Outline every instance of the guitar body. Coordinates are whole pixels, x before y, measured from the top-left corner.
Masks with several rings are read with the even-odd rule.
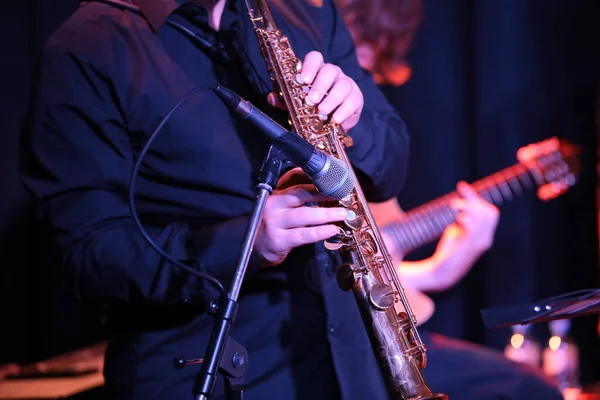
[[[429,320],[435,311],[435,303],[431,298],[424,293],[413,288],[409,285],[403,284],[406,297],[416,318],[416,325],[419,326]],[[395,308],[397,313],[404,311],[402,306],[400,303],[396,303]]]
[[[393,249],[389,249],[393,258],[393,262],[397,270],[409,304],[416,318],[418,326],[430,319],[435,310],[435,304],[433,300],[424,293],[414,288],[408,283],[403,281],[400,266],[403,260],[403,255],[398,251],[393,251]],[[377,203],[369,203],[369,207],[376,222],[380,228],[401,222],[404,214],[396,199],[394,198],[385,202]],[[396,312],[400,312],[405,311],[400,303],[396,303]]]
[[[545,202],[562,194],[575,184],[579,168],[577,157],[578,151],[575,146],[555,137],[520,148],[517,153],[518,163],[471,184],[474,189],[486,200],[497,206],[518,196],[530,189],[537,189],[537,196]],[[405,255],[418,248],[439,239],[447,226],[454,223],[457,213],[450,205],[452,199],[458,197],[458,193],[452,192],[406,212],[402,210],[395,198],[381,203],[369,203],[369,207],[380,230],[388,239],[388,246],[410,306],[417,320],[417,325],[423,324],[433,315],[435,308],[433,300],[425,294],[410,286],[402,277],[401,263]],[[400,305],[396,305],[398,311],[403,311]]]

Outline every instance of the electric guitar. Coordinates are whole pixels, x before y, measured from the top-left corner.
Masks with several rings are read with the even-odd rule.
[[[564,193],[575,184],[579,169],[577,159],[578,149],[566,141],[555,137],[520,148],[517,153],[518,163],[475,182],[470,185],[485,199],[498,207],[529,190],[536,189],[538,197],[544,201],[553,199]],[[451,200],[460,196],[456,192],[452,192],[401,214],[398,207],[398,215],[386,215],[383,223],[378,224],[380,229],[394,241],[397,252],[396,262],[400,262],[401,258],[412,251],[440,238],[445,228],[454,222],[458,212],[450,206]],[[428,320],[434,312],[434,303],[428,296],[405,285],[405,292],[419,325]]]

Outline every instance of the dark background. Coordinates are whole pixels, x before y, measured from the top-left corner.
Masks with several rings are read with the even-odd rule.
[[[598,276],[598,233],[595,198],[597,140],[594,123],[599,87],[600,55],[600,2],[595,0],[425,0],[425,18],[408,59],[415,71],[406,86],[384,89],[410,127],[412,141],[410,178],[400,200],[406,210],[453,190],[458,179],[472,181],[515,163],[518,147],[556,135],[582,146],[582,171],[578,185],[559,198],[547,203],[538,200],[533,192],[501,207],[502,214],[494,246],[463,282],[451,290],[436,296],[437,312],[425,328],[502,349],[506,343],[511,329],[485,329],[479,309],[531,301],[579,289],[600,287]],[[0,194],[0,364],[7,362],[29,363],[103,338],[99,313],[87,311],[73,300],[46,251],[30,200],[19,182],[17,142],[29,95],[31,73],[42,45],[54,29],[74,10],[74,0],[12,0],[0,4],[0,43],[3,55],[0,70]],[[573,318],[573,334],[582,348],[583,381],[600,380],[600,346],[596,329],[597,317]],[[546,334],[545,324],[538,324],[535,333],[542,341]],[[412,255],[412,259],[429,255],[432,245]]]

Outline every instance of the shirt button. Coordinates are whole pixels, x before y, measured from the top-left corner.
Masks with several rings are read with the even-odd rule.
[[[329,334],[330,333],[334,333],[335,331],[335,327],[331,325],[328,327]]]

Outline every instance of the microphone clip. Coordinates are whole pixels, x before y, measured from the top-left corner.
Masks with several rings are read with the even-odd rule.
[[[257,187],[266,189],[271,193],[276,188],[280,176],[282,172],[294,167],[297,166],[288,159],[283,153],[276,144],[272,140],[258,175],[258,183]]]

